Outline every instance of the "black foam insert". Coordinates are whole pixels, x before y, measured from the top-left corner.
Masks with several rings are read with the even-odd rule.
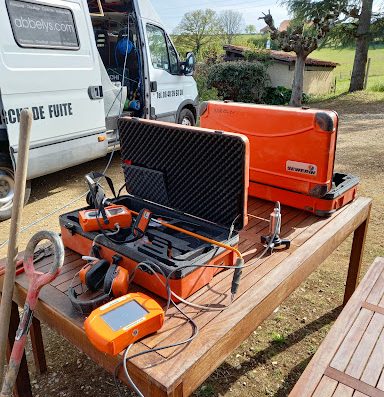
[[[125,165],[131,165],[161,172],[164,176],[169,207],[229,228],[236,218],[236,229],[242,229],[244,220],[246,160],[247,151],[246,145],[242,137],[194,127],[189,127],[126,117],[119,120],[119,128],[122,160]],[[141,197],[150,201],[153,194],[153,186],[148,185],[146,191],[141,190]],[[134,192],[130,175],[126,172],[127,189],[129,193]]]
[[[123,164],[127,191],[131,194],[137,197],[144,197],[148,200],[162,205],[169,206],[168,198],[164,175],[162,172],[157,171],[146,168],[130,165]]]

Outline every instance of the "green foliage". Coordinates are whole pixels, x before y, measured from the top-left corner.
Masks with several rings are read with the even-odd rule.
[[[249,44],[256,48],[263,49],[265,49],[267,45],[268,40],[270,40],[271,48],[273,50],[277,50],[278,48],[278,46],[276,42],[270,39],[270,35],[268,34],[264,34],[266,35],[257,35],[249,40]]]
[[[292,91],[293,90],[280,86],[276,87],[267,87],[266,91],[263,97],[263,102],[270,105],[285,105],[289,103],[291,97]]]
[[[256,61],[264,63],[267,67],[267,63],[271,62],[270,61],[270,55],[269,51],[262,49],[257,49],[253,50],[249,49],[244,52],[244,60],[250,62],[254,62]]]
[[[384,83],[380,82],[378,82],[376,83],[370,87],[370,90],[374,92],[384,92]]]
[[[215,64],[209,68],[208,72],[207,87],[212,88],[216,88],[219,97],[224,100],[228,99],[238,102],[261,103],[265,92],[266,87],[269,83],[269,78],[265,66],[259,62],[237,61],[239,62],[227,62]]]
[[[287,105],[289,102],[292,94],[292,90],[279,85],[278,87],[267,87],[265,93],[263,97],[263,103],[270,105]],[[302,97],[302,103],[309,103],[309,96],[303,92]]]
[[[349,0],[283,0],[283,2],[287,7],[291,15],[293,15],[294,19],[301,21],[306,21],[329,16],[337,14],[342,12],[347,9],[352,5],[353,1]]]
[[[214,88],[209,88],[207,82],[207,77],[210,66],[202,63],[198,63],[194,74],[194,78],[197,84],[200,102],[201,101],[215,100],[218,99],[217,90]]]
[[[245,27],[245,32],[248,34],[255,34],[257,31],[257,29],[255,25],[251,24],[250,24]]]
[[[194,52],[198,57],[202,48],[214,40],[217,35],[220,34],[220,26],[216,11],[209,9],[204,10],[197,10],[186,13],[175,30],[177,45],[179,47],[188,48]]]
[[[196,393],[197,397],[212,397],[216,395],[214,387],[210,384],[203,384],[200,388]]]
[[[286,343],[286,339],[285,336],[279,333],[274,332],[271,337],[272,341],[277,344],[284,344]]]

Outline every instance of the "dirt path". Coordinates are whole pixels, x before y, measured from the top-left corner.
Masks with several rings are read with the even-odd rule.
[[[284,303],[275,314],[253,333],[204,384],[197,392],[196,396],[286,396],[299,376],[339,312],[342,299],[346,267],[350,245],[348,240],[327,260],[325,264]],[[339,109],[341,117],[336,166],[335,170],[353,173],[361,177],[360,195],[369,196],[375,200],[364,259],[364,267],[376,257],[384,254],[383,232],[384,194],[383,184],[384,172],[384,120],[377,110],[383,110],[384,106],[375,106],[371,113],[368,108],[355,106],[355,114],[350,112],[349,103]],[[106,397],[117,395],[111,377],[50,330],[44,328],[49,369],[48,374],[37,376],[32,365],[31,370],[35,397],[79,396],[84,395]],[[85,191],[84,174],[92,170],[102,170],[106,163],[105,158],[33,181],[32,200],[25,208],[23,226],[77,197]],[[20,249],[24,248],[31,234],[43,228],[59,231],[58,216],[56,215],[29,229],[21,238]],[[119,187],[123,182],[117,155],[109,173]],[[7,239],[9,222],[0,223],[0,242]],[[78,208],[85,202],[81,200],[71,208]],[[0,252],[2,257],[6,255],[5,247]]]

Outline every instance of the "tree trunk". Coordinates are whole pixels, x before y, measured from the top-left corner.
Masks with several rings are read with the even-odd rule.
[[[368,55],[369,46],[370,38],[370,26],[372,14],[372,10],[373,0],[363,0],[362,9],[361,14],[359,19],[359,23],[356,36],[356,46],[354,62],[349,91],[350,92],[356,91],[364,89],[364,82],[366,70],[366,66]]]
[[[308,56],[302,53],[298,53],[300,54],[296,54],[296,60],[295,67],[293,84],[292,89],[292,93],[289,105],[296,107],[302,106],[301,105],[303,90],[304,77],[305,61]]]

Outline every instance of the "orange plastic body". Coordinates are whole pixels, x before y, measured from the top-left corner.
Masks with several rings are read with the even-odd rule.
[[[144,337],[157,331],[163,326],[164,320],[164,312],[160,305],[153,299],[142,293],[131,293],[116,299],[100,307],[92,312],[86,320],[84,324],[86,334],[90,341],[98,350],[111,355],[116,355],[122,351],[129,345]],[[142,307],[147,313],[136,319],[132,322],[116,330],[110,327],[103,317],[107,314],[133,301]]]
[[[128,288],[129,272],[124,268],[118,265],[115,276],[112,283],[112,292],[114,297],[119,297],[128,294]],[[80,270],[79,274],[79,278],[82,284],[86,286],[86,274],[91,268],[93,264],[89,263]]]
[[[331,189],[333,176],[338,120],[338,116],[335,112],[312,109],[221,102],[212,101],[203,104],[200,122],[202,127],[218,130],[228,131],[246,135],[250,142],[250,188],[249,193],[252,197],[255,193],[252,184],[261,184],[276,187],[317,197],[321,197]]]
[[[101,229],[106,230],[114,229],[116,224],[118,224],[120,228],[129,228],[132,223],[132,215],[129,209],[124,206],[120,205],[115,205],[104,208],[109,222],[108,224],[104,223],[101,213],[97,217],[98,211],[95,209],[79,211],[79,221],[80,225],[85,232],[89,232],[96,231]]]
[[[223,269],[211,268],[198,268],[183,278],[170,280],[170,286],[173,292],[182,298],[187,298],[202,287],[210,283],[213,277]],[[92,246],[92,240],[77,234],[72,235],[71,231],[62,226],[61,231],[64,246],[82,255],[88,255]],[[155,275],[151,275],[138,269],[135,276],[134,282],[161,297],[167,299],[167,292],[164,286]],[[206,264],[211,265],[222,265],[231,266],[235,264],[237,257],[236,253],[232,251],[225,251]],[[119,262],[119,266],[123,267],[131,273],[136,267],[138,263],[129,258],[122,256],[122,260]],[[104,246],[97,244],[100,248],[100,254],[102,258],[112,262],[114,256],[116,252]],[[160,279],[165,283],[163,276],[159,274]]]
[[[143,209],[142,215],[139,221],[138,225],[135,225],[138,230],[145,233],[145,232],[147,229],[151,219],[152,213],[147,209]],[[136,213],[134,214],[138,215],[140,214]]]
[[[358,187],[356,186],[350,189],[342,195],[332,200],[328,200],[314,197],[307,195],[285,190],[271,186],[267,186],[260,184],[251,184],[249,192],[250,195],[274,202],[278,201],[282,204],[301,209],[311,212],[319,216],[330,216],[337,210],[355,199]]]

